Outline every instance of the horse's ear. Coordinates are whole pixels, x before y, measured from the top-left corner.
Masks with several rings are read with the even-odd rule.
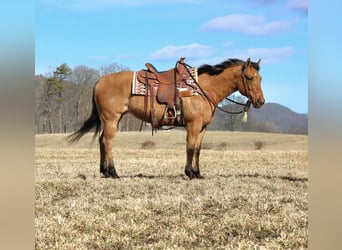
[[[258,66],[260,64],[261,60],[260,58],[257,62]]]
[[[246,67],[249,67],[251,63],[250,58],[248,58],[246,62]]]

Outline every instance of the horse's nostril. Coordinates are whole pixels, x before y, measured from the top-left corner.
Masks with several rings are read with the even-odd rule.
[[[259,105],[263,105],[265,101],[264,99],[257,99],[257,102]]]

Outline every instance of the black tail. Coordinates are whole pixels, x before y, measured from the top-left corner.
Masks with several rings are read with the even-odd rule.
[[[89,118],[83,123],[82,127],[68,137],[68,142],[71,143],[77,142],[84,134],[90,131],[95,127],[95,132],[94,137],[95,137],[100,133],[101,127],[101,121],[98,114],[97,108],[95,102],[94,97],[93,95],[92,102],[93,106],[92,107],[92,112]]]

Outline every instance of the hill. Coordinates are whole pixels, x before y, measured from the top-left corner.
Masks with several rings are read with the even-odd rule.
[[[299,114],[284,106],[276,103],[267,103],[260,109],[251,108],[250,115],[254,121],[259,122],[265,122],[273,124],[277,128],[280,133],[286,133],[307,134],[308,128],[308,114]]]
[[[209,129],[214,130],[248,131],[271,132],[279,133],[302,134],[308,134],[308,114],[299,114],[284,106],[276,103],[266,103],[262,108],[258,109],[251,106],[248,116],[248,123],[241,123],[242,115],[227,114],[219,110],[216,111],[214,119]],[[222,107],[224,110],[235,111],[241,110],[241,106],[233,104],[229,104]]]

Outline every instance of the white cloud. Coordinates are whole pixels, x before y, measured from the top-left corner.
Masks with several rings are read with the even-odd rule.
[[[167,46],[158,50],[149,56],[150,59],[161,60],[174,60],[178,59],[183,56],[194,59],[198,58],[207,57],[211,55],[213,51],[214,50],[210,47],[205,45],[201,45],[196,43],[191,43],[193,44],[176,46],[172,45]]]
[[[217,17],[204,23],[201,28],[202,30],[215,31],[229,31],[238,32],[250,35],[270,35],[284,31],[289,27],[292,22],[288,20],[282,21],[267,21],[264,16],[257,15],[237,14],[230,15]]]

